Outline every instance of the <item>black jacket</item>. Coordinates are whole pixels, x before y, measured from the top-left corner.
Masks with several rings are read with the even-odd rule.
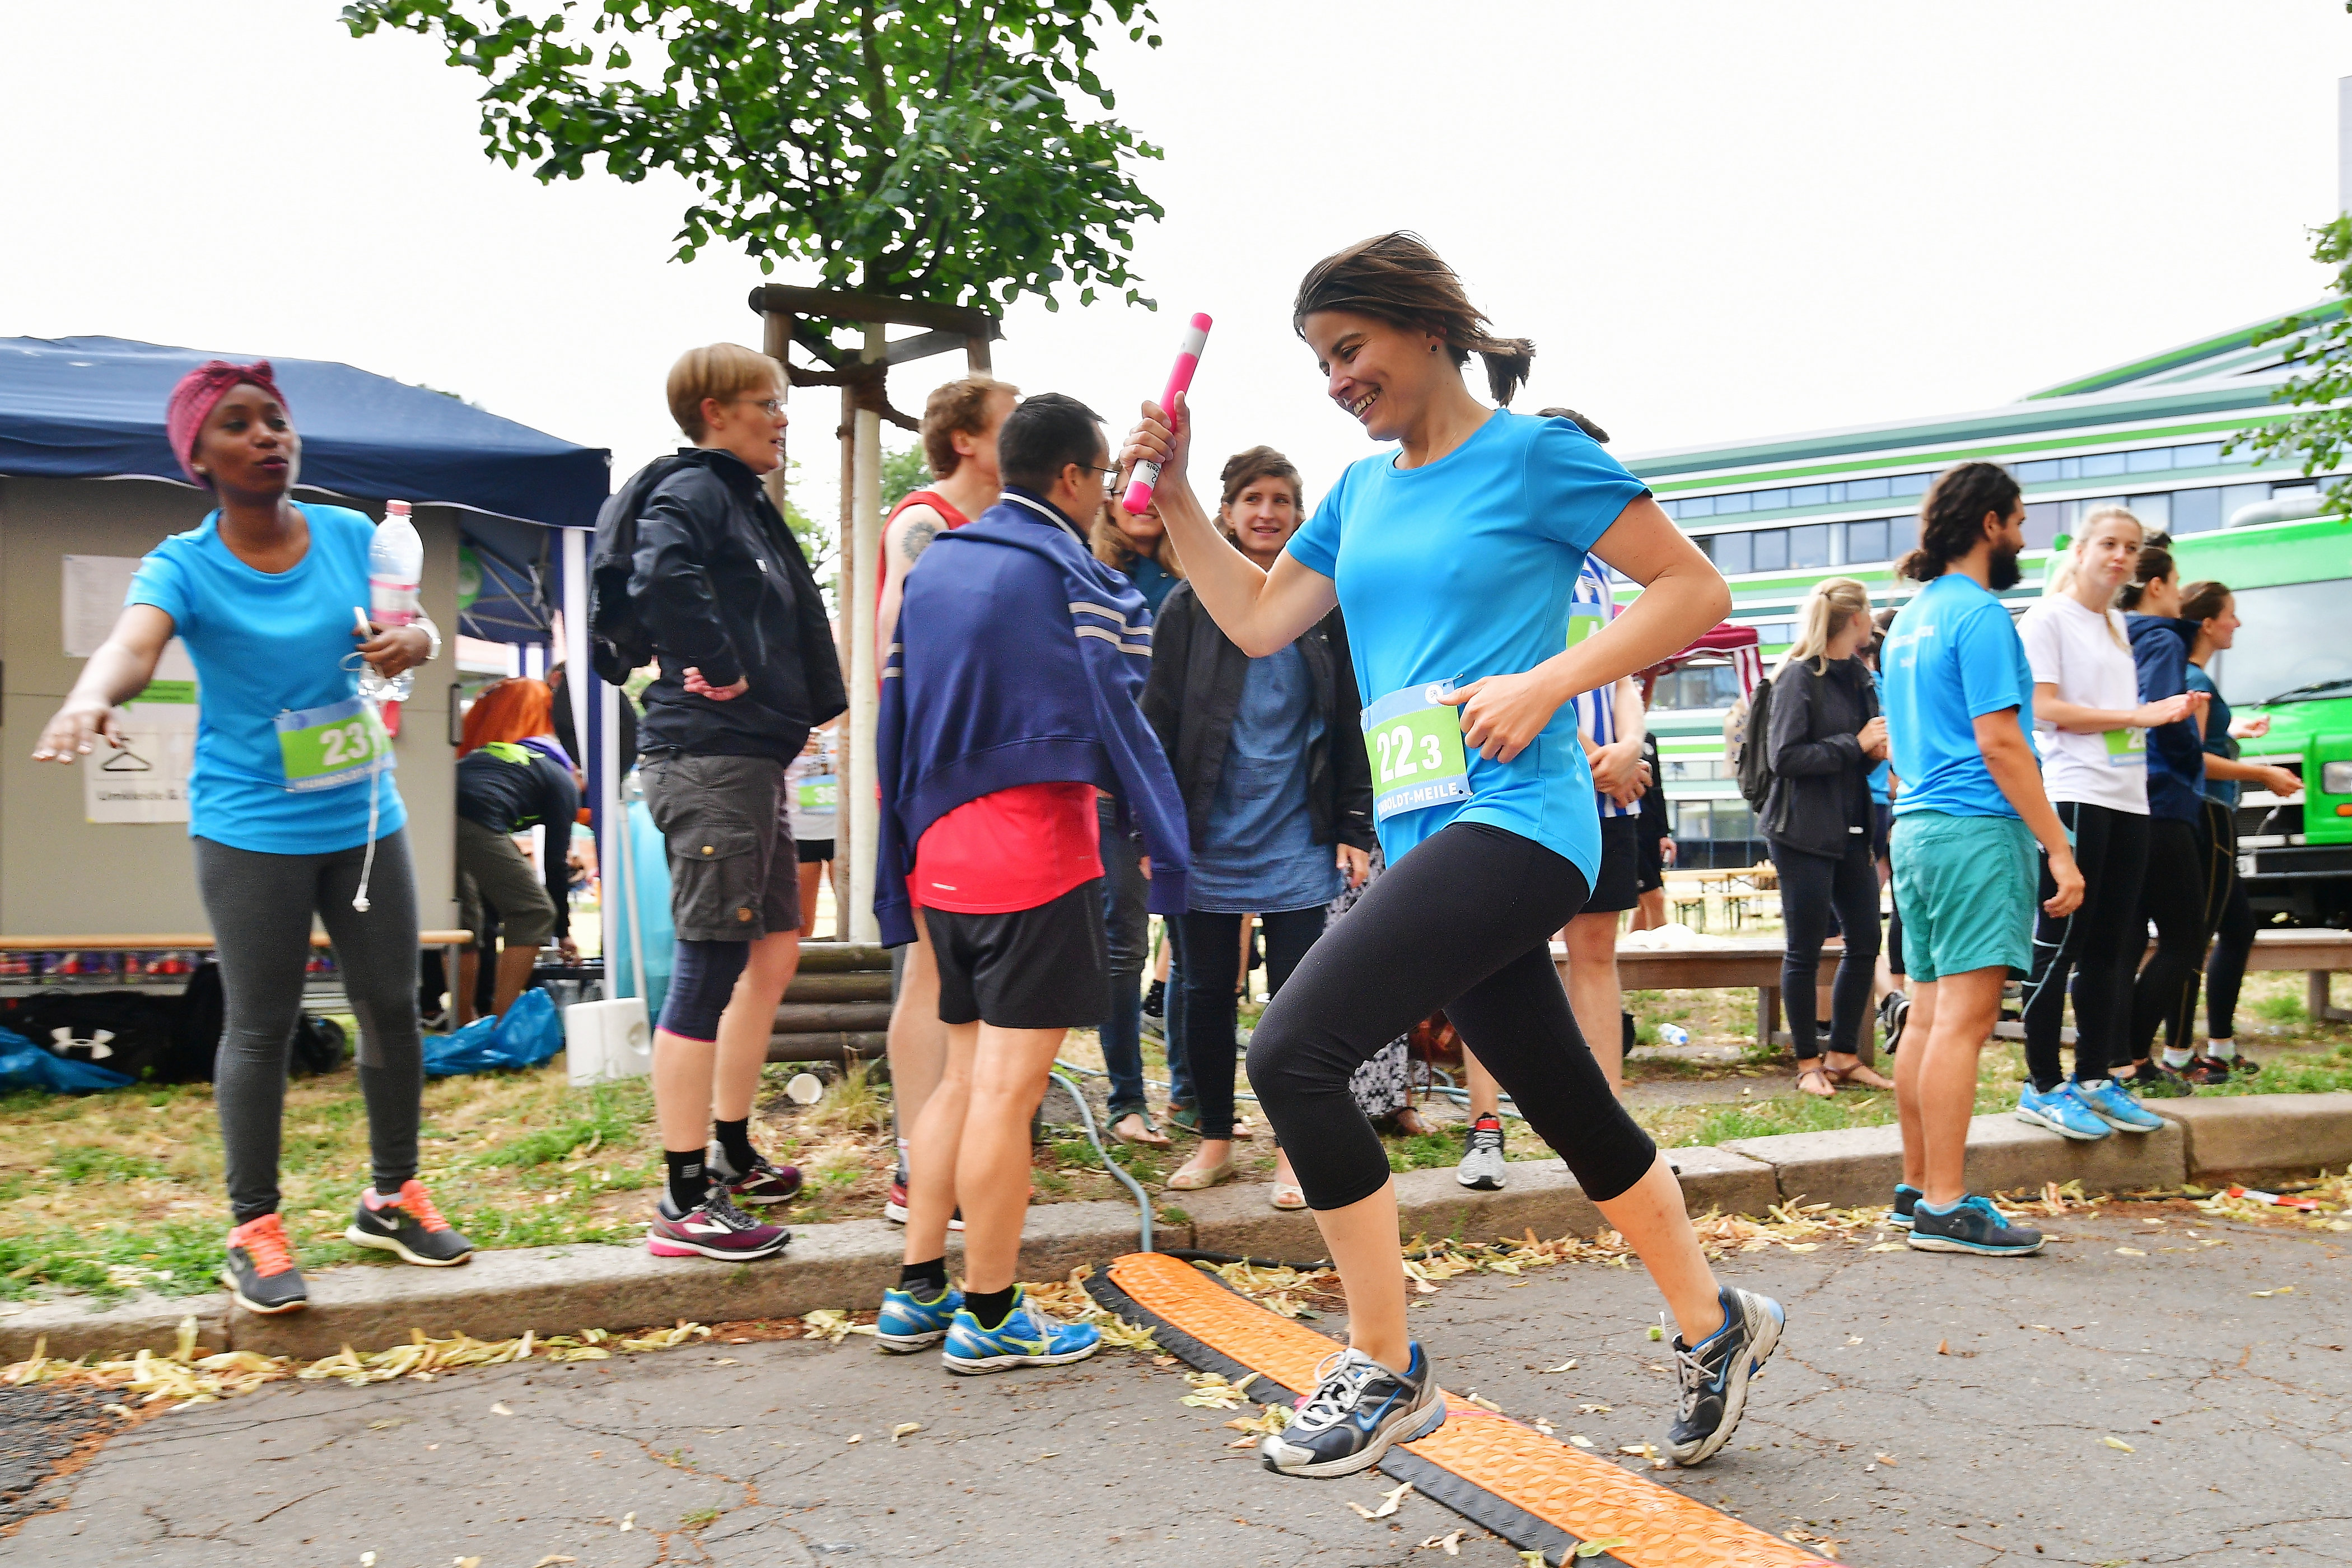
[[[653,638],[662,675],[645,690],[641,741],[646,754],[673,750],[688,754],[765,756],[787,764],[800,753],[810,728],[845,710],[845,692],[823,600],[805,556],[750,468],[729,453],[690,447],[663,461],[675,467],[650,490],[639,516],[628,592],[639,618]],[[748,679],[748,690],[724,702],[688,693],[681,682],[691,666],[714,688]]]
[[[1188,583],[1179,583],[1168,595],[1154,624],[1151,668],[1140,705],[1174,768],[1193,843],[1200,844],[1207,827],[1250,660],[1213,621]],[[1335,609],[1295,644],[1306,661],[1323,721],[1322,733],[1310,744],[1307,761],[1307,798],[1314,842],[1349,844],[1368,851],[1375,845],[1370,761],[1361,739],[1360,701],[1340,613]]]
[[[1767,724],[1773,781],[1766,801],[1762,826],[1768,837],[1794,850],[1841,858],[1858,836],[1866,843],[1873,824],[1867,776],[1874,763],[1864,755],[1857,733],[1879,710],[1868,668],[1857,658],[1829,663],[1826,673],[1815,674],[1816,659],[1791,660],[1774,679]]]

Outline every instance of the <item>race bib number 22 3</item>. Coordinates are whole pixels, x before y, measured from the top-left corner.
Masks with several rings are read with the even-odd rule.
[[[1396,815],[1471,797],[1458,710],[1438,700],[1449,693],[1444,682],[1404,688],[1366,706],[1360,717],[1373,777],[1375,822]]]

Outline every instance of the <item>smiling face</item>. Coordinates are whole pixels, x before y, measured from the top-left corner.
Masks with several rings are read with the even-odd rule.
[[[252,384],[239,384],[223,395],[202,426],[194,447],[194,466],[225,500],[267,500],[284,496],[299,472],[300,440],[277,397]]]
[[[1460,384],[1460,372],[1444,350],[1444,340],[1434,332],[1401,327],[1376,318],[1334,310],[1310,313],[1300,327],[1327,380],[1327,395],[1360,423],[1372,440],[1386,442],[1400,439],[1429,405],[1434,394],[1447,384]]]
[[[782,389],[772,381],[764,386],[753,386],[728,399],[707,398],[700,404],[705,430],[696,444],[701,447],[726,451],[742,460],[756,474],[765,475],[779,467],[783,459],[785,433],[789,424]]]
[[[1219,521],[1245,555],[1263,569],[1269,569],[1301,522],[1298,497],[1293,482],[1285,477],[1265,476],[1248,480],[1232,500],[1220,506]]]
[[[1139,514],[1129,512],[1117,495],[1107,495],[1104,502],[1105,511],[1130,550],[1141,556],[1156,559],[1166,531],[1155,500]]]

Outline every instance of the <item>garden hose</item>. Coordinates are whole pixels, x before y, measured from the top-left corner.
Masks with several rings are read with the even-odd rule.
[[[1052,1080],[1065,1090],[1077,1110],[1083,1130],[1105,1169],[1129,1189],[1139,1205],[1138,1250],[1146,1254],[1155,1250],[1154,1221],[1150,1197],[1132,1175],[1110,1157],[1097,1131],[1087,1101],[1077,1083],[1061,1070],[1051,1072]],[[1066,1065],[1056,1062],[1057,1068]]]

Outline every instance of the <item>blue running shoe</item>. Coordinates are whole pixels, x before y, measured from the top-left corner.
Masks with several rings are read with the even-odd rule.
[[[2090,1084],[2076,1083],[2072,1087],[2083,1104],[2114,1128],[2144,1134],[2165,1127],[2165,1120],[2144,1107],[2118,1080],[2104,1079]]]
[[[1912,1228],[1914,1213],[1917,1202],[1923,1194],[1919,1189],[1905,1183],[1898,1182],[1895,1188],[1895,1196],[1886,1222],[1891,1227],[1906,1230]]]
[[[2094,1141],[2109,1137],[2113,1129],[2077,1095],[2075,1084],[2067,1079],[2050,1091],[2039,1091],[2030,1080],[2021,1086],[2016,1118],[2073,1140]]]
[[[876,1323],[877,1339],[884,1350],[896,1353],[907,1353],[929,1348],[946,1339],[955,1315],[963,1304],[962,1293],[951,1288],[943,1289],[939,1297],[927,1302],[905,1289],[888,1289]]]
[[[2012,1224],[1985,1197],[1970,1195],[1942,1212],[1922,1201],[1916,1207],[1907,1244],[1912,1249],[1979,1254],[1988,1256],[2022,1256],[2040,1251],[2044,1242],[2040,1231]]]
[[[1786,1320],[1781,1307],[1771,1299],[1737,1288],[1722,1287],[1718,1298],[1727,1317],[1724,1325],[1695,1347],[1686,1346],[1679,1335],[1672,1342],[1681,1389],[1677,1418],[1668,1431],[1665,1449],[1677,1466],[1696,1466],[1713,1456],[1729,1439],[1742,1416],[1748,1384],[1775,1350]]]
[[[950,1371],[967,1375],[1031,1365],[1060,1365],[1094,1355],[1099,1345],[1099,1331],[1088,1324],[1062,1324],[1041,1314],[1021,1291],[1000,1326],[984,1329],[968,1309],[959,1304],[948,1331],[941,1360]]]
[[[1374,1466],[1392,1444],[1416,1440],[1436,1431],[1445,1421],[1445,1404],[1420,1345],[1413,1343],[1407,1369],[1400,1374],[1352,1347],[1328,1355],[1318,1365],[1317,1388],[1299,1405],[1285,1430],[1264,1437],[1259,1449],[1264,1467],[1283,1475],[1326,1478],[1350,1474]]]

